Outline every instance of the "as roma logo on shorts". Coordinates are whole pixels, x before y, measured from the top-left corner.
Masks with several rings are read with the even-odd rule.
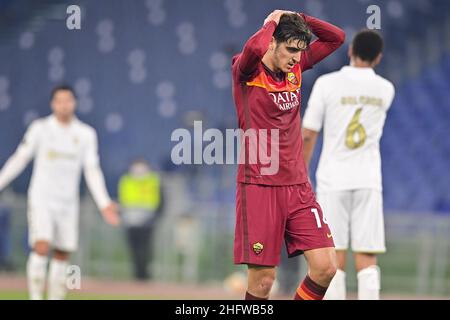
[[[287,80],[291,83],[295,85],[298,85],[298,80],[294,73],[293,72],[289,72],[287,75]]]
[[[259,242],[255,243],[254,243],[252,248],[255,254],[258,255],[262,252],[264,248],[263,244],[262,244]]]

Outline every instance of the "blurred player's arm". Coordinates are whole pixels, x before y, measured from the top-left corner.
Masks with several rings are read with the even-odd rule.
[[[306,166],[309,168],[310,163],[314,150],[319,132],[312,130],[304,128],[302,128],[303,144],[303,155]]]
[[[119,225],[119,216],[117,210],[117,206],[110,198],[107,191],[104,176],[100,167],[100,160],[99,162],[97,135],[94,130],[89,138],[89,140],[84,159],[84,174],[86,182],[91,193],[106,222],[112,225]]]
[[[386,101],[384,101],[384,103],[383,107],[386,111],[387,112],[390,108],[395,97],[395,89],[394,85],[390,82],[388,80],[387,85],[386,92],[388,93],[388,97]]]
[[[0,172],[0,191],[2,190],[22,172],[34,156],[36,148],[37,142],[39,138],[40,124],[38,119],[32,123],[26,132],[20,144],[17,148],[13,155],[9,158]]]
[[[308,70],[340,47],[345,42],[345,32],[340,28],[332,24],[314,17],[309,16],[303,13],[298,14],[305,20],[313,34],[319,38],[311,43],[309,47],[302,55],[300,63],[302,71]]]
[[[303,147],[303,155],[306,166],[309,169],[310,162],[312,157],[318,136],[322,128],[324,120],[326,104],[324,96],[325,87],[322,78],[318,78],[313,87],[303,119],[302,129]]]
[[[263,27],[250,38],[245,44],[242,52],[237,61],[241,77],[245,79],[251,77],[256,70],[259,64],[266,53],[267,52],[275,30],[279,22],[281,15],[288,11],[275,10],[265,19]]]

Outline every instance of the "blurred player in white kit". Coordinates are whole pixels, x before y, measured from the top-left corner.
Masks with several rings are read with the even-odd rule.
[[[43,299],[47,275],[47,268],[50,251],[53,250],[48,270],[47,299],[64,299],[66,292],[66,273],[70,254],[76,250],[78,245],[79,201],[79,187],[82,168],[88,186],[105,221],[112,225],[119,225],[119,217],[116,204],[112,202],[106,189],[103,173],[100,168],[96,133],[94,129],[75,117],[76,99],[73,89],[67,85],[54,88],[51,95],[51,106],[53,113],[49,116],[33,121],[27,130],[23,139],[15,152],[8,160],[0,171],[0,192],[21,173],[30,161],[34,158],[33,171],[28,192],[28,225],[29,243],[32,249],[27,262],[27,274],[30,299],[37,300]]]
[[[316,174],[317,182],[317,196],[332,233],[336,249],[338,269],[323,299],[346,299],[345,273],[346,255],[350,238],[358,280],[358,299],[379,300],[380,282],[380,274],[376,254],[385,252],[385,244],[382,191],[381,157],[379,147],[387,112],[391,105],[395,92],[392,83],[376,74],[373,69],[382,59],[383,39],[376,31],[363,30],[355,36],[349,50],[350,66],[345,66],[341,70],[319,77],[313,88],[303,120],[304,158],[307,165],[309,165],[318,134],[324,128],[323,146]]]

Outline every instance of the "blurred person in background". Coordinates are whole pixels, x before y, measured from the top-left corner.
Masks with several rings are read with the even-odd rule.
[[[48,255],[52,253],[48,274],[47,299],[64,299],[66,292],[66,277],[69,257],[78,247],[79,204],[79,186],[82,168],[88,186],[105,221],[112,225],[119,225],[119,219],[116,204],[111,201],[106,188],[103,174],[101,170],[98,152],[97,137],[95,129],[82,122],[75,116],[76,98],[72,87],[63,85],[53,89],[51,95],[52,114],[46,117],[34,120],[28,128],[23,139],[15,152],[7,161],[0,172],[0,192],[23,171],[29,162],[34,159],[33,171],[28,192],[28,224],[29,244],[32,249],[27,262],[27,272],[29,295],[30,299],[37,300],[43,299],[47,274]]]
[[[318,134],[323,128],[324,132],[323,145],[316,174],[317,182],[317,195],[333,235],[337,253],[338,268],[324,299],[346,299],[345,273],[346,257],[350,238],[356,266],[358,285],[358,299],[378,300],[380,288],[380,271],[377,265],[377,254],[386,252],[384,229],[380,143],[386,116],[394,97],[395,91],[393,84],[375,73],[374,69],[382,60],[383,40],[380,34],[371,30],[364,30],[355,35],[348,52],[351,64],[338,71],[319,77],[314,85],[303,120],[304,157],[307,165],[309,166]]]
[[[162,212],[163,206],[163,194],[161,184],[161,179],[158,173],[152,170],[149,164],[145,159],[139,158],[132,162],[127,173],[120,178],[118,189],[119,200],[121,207],[121,211],[122,221],[125,228],[127,241],[130,250],[134,271],[134,276],[136,280],[143,281],[150,279],[151,275],[148,270],[148,264],[151,258],[152,252],[152,243],[153,233],[156,223]]]

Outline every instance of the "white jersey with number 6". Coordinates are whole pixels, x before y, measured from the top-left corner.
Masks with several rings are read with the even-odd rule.
[[[363,189],[382,190],[381,169],[381,161],[379,145],[387,112],[394,98],[395,90],[391,82],[376,74],[372,68],[358,68],[350,66],[345,66],[339,71],[324,75],[318,78],[313,88],[303,121],[304,128],[319,132],[324,129],[323,146],[316,175],[318,192]]]

